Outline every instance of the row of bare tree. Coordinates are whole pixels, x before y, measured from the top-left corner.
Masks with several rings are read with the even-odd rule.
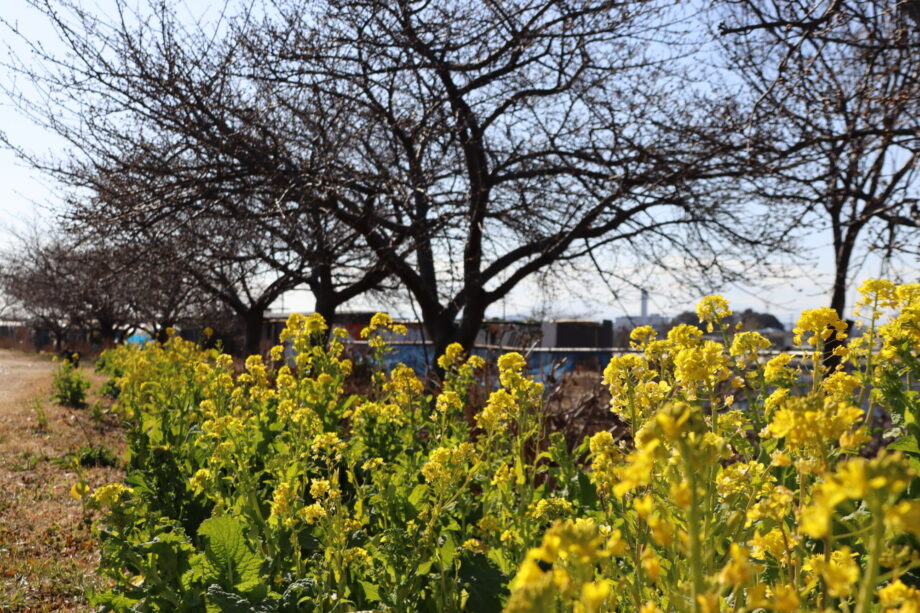
[[[4,275],[6,290],[26,305],[38,300],[14,272],[40,255],[61,252],[60,292],[88,304],[78,290],[103,285],[114,298],[141,304],[160,291],[194,310],[211,300],[236,313],[247,329],[246,351],[256,350],[263,313],[283,292],[307,286],[324,317],[367,292],[408,291],[438,352],[454,340],[470,346],[488,309],[527,280],[589,262],[605,280],[626,275],[611,262],[645,262],[672,273],[680,284],[707,288],[756,275],[775,254],[795,255],[798,239],[828,228],[833,238],[837,276],[831,305],[842,311],[853,259],[863,248],[918,254],[917,157],[920,152],[920,35],[913,2],[758,0],[719,0],[707,7],[656,0],[447,0],[263,0],[208,19],[180,18],[170,3],[153,0],[140,10],[121,0],[105,18],[74,0],[29,0],[59,35],[54,47],[32,39],[11,22],[5,25],[30,52],[13,57],[9,66],[26,89],[7,88],[23,112],[67,143],[62,157],[36,156],[20,143],[6,143],[61,183],[67,200],[61,220],[67,240],[10,254]],[[167,323],[172,317],[161,304],[148,320]],[[92,315],[103,329],[112,317],[100,311]]]

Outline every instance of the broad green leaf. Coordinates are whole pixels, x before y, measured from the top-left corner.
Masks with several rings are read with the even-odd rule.
[[[917,439],[910,437],[905,437],[888,445],[888,449],[902,451],[911,453],[920,454],[920,446]]]
[[[419,484],[414,487],[409,496],[408,501],[410,505],[417,509],[427,493],[428,489],[427,485],[423,484]]]
[[[373,602],[379,602],[381,598],[380,597],[379,590],[377,586],[369,582],[361,580],[359,582],[364,592],[364,595],[367,600]]]
[[[464,550],[460,555],[461,562],[459,576],[465,590],[468,594],[465,609],[472,612],[483,613],[500,612],[502,608],[502,599],[508,593],[505,588],[508,578],[493,561],[480,553]]]
[[[195,556],[203,579],[207,583],[215,583],[222,588],[244,594],[251,594],[262,585],[260,573],[263,559],[248,548],[243,532],[243,527],[240,521],[228,516],[218,516],[204,521],[197,532],[206,540],[204,556]]]
[[[276,613],[278,610],[278,602],[266,601],[254,604],[240,595],[226,591],[219,586],[215,584],[207,588],[207,608],[209,612],[230,613]]]

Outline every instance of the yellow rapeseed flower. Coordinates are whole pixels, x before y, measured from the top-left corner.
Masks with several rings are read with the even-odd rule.
[[[113,483],[97,488],[92,495],[92,501],[96,504],[102,507],[110,508],[114,506],[120,501],[122,497],[128,495],[133,490],[119,483]]]
[[[871,310],[868,316],[872,319],[878,319],[881,314],[881,310],[887,308],[897,308],[899,301],[895,285],[892,281],[877,279],[868,279],[858,289],[860,296],[855,305],[855,314],[862,315],[866,306]]]
[[[327,512],[323,506],[318,503],[314,503],[305,507],[301,508],[298,514],[303,521],[308,524],[314,524],[319,520],[328,516]]]
[[[610,582],[606,580],[593,581],[583,584],[581,592],[580,602],[584,608],[584,613],[594,613],[601,610],[602,605],[610,596],[612,591]]]
[[[798,377],[798,373],[793,369],[789,365],[793,358],[791,354],[785,353],[781,353],[767,361],[764,370],[764,380],[769,385],[784,387],[790,387],[795,383]]]
[[[753,331],[739,333],[734,335],[729,352],[731,356],[736,358],[742,363],[746,361],[756,361],[761,350],[768,349],[771,345],[770,341],[757,332]]]
[[[749,551],[744,547],[736,543],[732,543],[730,547],[730,555],[729,560],[719,573],[719,582],[724,586],[738,587],[743,585],[751,579],[757,569],[749,561]]]
[[[853,558],[855,554],[847,547],[831,552],[830,560],[825,561],[824,556],[817,556],[812,560],[811,565],[823,578],[828,590],[828,594],[835,598],[841,598],[849,595],[860,576],[860,567]]]
[[[803,341],[813,346],[828,340],[832,335],[841,341],[847,339],[847,325],[840,318],[834,309],[827,307],[804,311],[798,320],[797,325],[793,330],[795,345],[802,345]]]
[[[716,295],[711,295],[703,298],[698,304],[696,308],[697,315],[701,323],[706,323],[708,332],[713,332],[713,325],[732,315],[732,312],[727,301],[724,297]]]
[[[634,328],[630,333],[631,346],[635,349],[640,350],[644,349],[657,338],[657,332],[651,326],[645,325]]]
[[[448,345],[445,350],[444,354],[438,357],[437,363],[441,368],[446,370],[453,366],[458,366],[463,357],[464,350],[461,344],[456,342]]]

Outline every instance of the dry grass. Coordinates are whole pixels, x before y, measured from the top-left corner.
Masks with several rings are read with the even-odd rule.
[[[77,480],[77,474],[71,464],[72,457],[89,448],[107,448],[119,461],[123,456],[123,436],[121,430],[91,408],[79,410],[57,406],[50,401],[54,365],[50,357],[0,350],[0,612],[63,611],[89,611],[87,592],[101,583],[95,574],[98,557],[88,518],[84,516],[81,504],[69,495],[70,488]],[[83,469],[90,484],[95,486],[123,479],[122,470],[111,466],[88,466]],[[97,387],[103,380],[84,365],[83,370]],[[91,392],[89,400],[91,407],[97,399]]]

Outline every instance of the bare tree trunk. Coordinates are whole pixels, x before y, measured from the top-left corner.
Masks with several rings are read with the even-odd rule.
[[[336,314],[337,306],[336,302],[332,299],[321,295],[317,295],[314,309],[316,313],[322,316],[328,327],[331,329]]]
[[[835,274],[830,306],[843,318],[846,305],[847,279],[852,252],[852,243],[848,244],[844,243],[837,249],[835,260]]]
[[[116,342],[117,334],[116,326],[113,322],[102,319],[99,320],[99,329],[101,344],[101,348],[104,349],[110,348],[114,346]]]
[[[438,378],[442,378],[444,373],[442,369],[437,365],[437,358],[445,353],[447,346],[453,342],[462,342],[457,337],[458,330],[453,318],[443,314],[432,321],[425,321],[424,324],[432,344],[433,354],[430,358],[431,362],[430,366],[432,370],[436,374]],[[465,344],[464,349],[469,349]]]
[[[846,294],[848,287],[848,274],[855,241],[855,234],[847,230],[844,240],[835,240],[835,275],[830,306],[843,320],[846,304]],[[836,349],[844,345],[846,341],[837,340],[836,336],[832,335],[825,344],[823,360],[825,366],[833,372],[842,362],[841,357],[833,354]],[[846,320],[849,328],[852,323],[850,320]]]
[[[247,311],[243,317],[244,323],[244,355],[247,356],[260,354],[264,320],[264,309],[260,308],[254,308]]]

